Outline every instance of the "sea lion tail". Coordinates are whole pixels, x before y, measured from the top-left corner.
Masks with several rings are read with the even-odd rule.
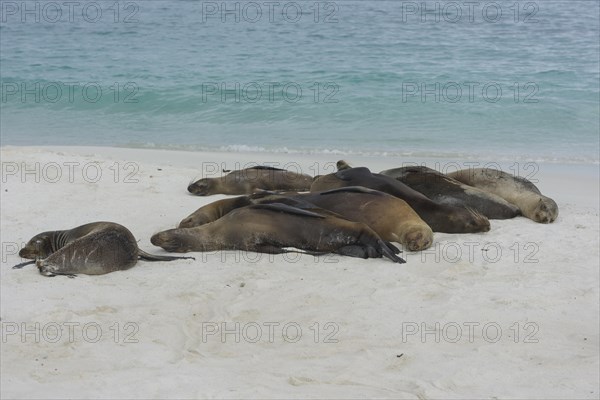
[[[180,259],[190,259],[195,260],[195,257],[187,256],[174,256],[156,255],[148,253],[147,253],[141,250],[139,250],[139,257],[144,260],[149,261],[172,261]]]

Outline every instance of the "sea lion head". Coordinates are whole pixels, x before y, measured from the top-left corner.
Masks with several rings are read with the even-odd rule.
[[[179,224],[177,228],[190,228],[206,224],[206,223],[213,222],[211,218],[205,214],[201,212],[195,212],[182,220]]]
[[[539,223],[552,223],[557,218],[558,214],[558,207],[555,201],[548,197],[544,197],[539,200],[533,211],[533,220]]]
[[[401,241],[403,242],[410,251],[417,251],[425,249],[430,247],[433,241],[433,232],[430,227],[423,224],[412,224],[409,226],[404,228]]]
[[[43,259],[47,257],[53,253],[52,244],[54,232],[52,231],[47,231],[39,234],[30,239],[28,243],[20,250],[19,255],[21,258],[30,259]]]
[[[209,178],[203,178],[189,185],[187,189],[191,193],[195,195],[203,196],[211,194],[210,191],[214,184],[213,180]]]
[[[181,253],[190,251],[192,247],[191,242],[192,237],[184,232],[188,229],[171,229],[154,234],[151,238],[151,243],[156,246],[162,247],[165,251],[172,252]]]

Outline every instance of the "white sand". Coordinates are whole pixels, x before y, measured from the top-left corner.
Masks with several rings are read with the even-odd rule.
[[[524,398],[599,398],[599,166],[541,164],[536,176],[540,190],[558,202],[561,214],[555,223],[544,226],[523,218],[493,222],[489,233],[461,235],[435,234],[435,247],[423,253],[405,253],[407,264],[339,257],[274,256],[228,252],[197,256],[197,260],[166,263],[139,262],[135,268],[102,276],[42,277],[32,265],[16,271],[9,267],[21,261],[14,250],[40,231],[71,228],[90,221],[109,220],[128,226],[144,250],[163,253],[148,242],[152,233],[172,227],[200,206],[225,196],[195,197],[185,193],[189,181],[218,164],[231,169],[250,163],[279,162],[279,167],[296,163],[308,174],[331,172],[338,157],[240,153],[207,153],[101,148],[37,148],[3,147],[2,152],[1,368],[1,394],[3,398]],[[401,165],[401,160],[353,158],[347,161],[376,171]],[[97,184],[82,179],[83,167],[98,161],[103,175]],[[123,182],[132,165],[138,168],[135,184]],[[39,162],[40,172],[23,175],[22,161],[32,168]],[[223,324],[233,333],[209,335],[210,330]],[[74,182],[69,182],[69,161],[73,164]],[[94,179],[96,168],[87,166],[88,176]],[[61,167],[62,177],[55,180],[57,165]],[[444,160],[425,160],[429,167]],[[236,340],[236,322],[239,326],[239,344]],[[114,169],[121,169],[115,184]]]

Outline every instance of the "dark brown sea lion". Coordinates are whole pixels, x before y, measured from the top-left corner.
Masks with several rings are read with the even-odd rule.
[[[149,261],[169,261],[193,257],[181,257],[153,255],[140,250],[132,233],[122,225],[110,222],[93,222],[69,230],[49,231],[41,233],[33,237],[19,252],[20,257],[34,260],[41,274],[48,276],[81,274],[98,275],[120,270],[125,270],[133,267],[140,258]],[[28,263],[23,263],[16,266],[18,267]]]
[[[365,223],[370,227],[384,240],[397,242],[403,244],[411,251],[422,250],[429,247],[433,241],[433,233],[431,229],[404,200],[395,197],[382,192],[361,187],[347,187],[323,192],[305,193],[260,193],[228,199],[219,200],[200,208],[180,222],[179,228],[199,226],[216,220],[235,209],[253,204],[263,204],[277,202],[286,202],[286,198],[308,202],[318,207],[335,213],[350,220]]]
[[[259,189],[266,190],[283,190],[308,191],[312,183],[313,179],[311,176],[282,169],[264,166],[255,167],[233,171],[222,177],[218,178],[203,178],[193,183],[188,186],[188,191],[193,194],[202,196],[218,194],[235,195],[250,194]]]
[[[477,168],[475,169],[466,169],[451,173],[448,176],[466,184],[496,195],[518,207],[524,216],[536,222],[543,223],[552,223],[557,217],[559,212],[557,203],[552,199],[541,194],[540,190],[531,182],[525,178],[514,176],[505,172],[494,169],[486,168]]]
[[[160,232],[152,236],[151,243],[170,252],[233,250],[241,250],[275,254],[290,252],[292,248],[307,252],[318,253],[336,253],[355,257],[368,258],[386,257],[396,262],[405,262],[395,254],[399,250],[392,245],[385,242],[370,228],[364,224],[347,220],[325,210],[316,208],[303,209],[280,203],[252,205],[236,209],[213,222],[192,228],[179,228]]]
[[[519,208],[496,195],[463,183],[447,176],[435,170],[422,166],[408,166],[383,171],[379,173],[394,178],[438,203],[453,206],[471,208],[491,219],[509,219],[521,215]]]
[[[387,193],[400,198],[407,202],[430,227],[435,232],[458,233],[488,232],[490,228],[489,219],[475,211],[436,203],[417,191],[390,177],[379,174],[374,174],[366,167],[343,169],[335,173],[324,175],[315,179],[311,187],[311,192],[328,190],[336,188],[351,186],[361,186]]]

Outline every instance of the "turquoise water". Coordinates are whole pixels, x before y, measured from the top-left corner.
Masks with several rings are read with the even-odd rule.
[[[600,134],[599,1],[480,2],[472,9],[464,2],[413,2],[391,1],[281,2],[271,6],[264,2],[138,1],[82,3],[71,10],[62,2],[3,2],[0,18],[0,77],[2,84],[0,123],[2,145],[82,145],[302,152],[332,152],[338,154],[379,154],[389,156],[487,157],[598,163]],[[421,15],[423,3],[429,12]]]

